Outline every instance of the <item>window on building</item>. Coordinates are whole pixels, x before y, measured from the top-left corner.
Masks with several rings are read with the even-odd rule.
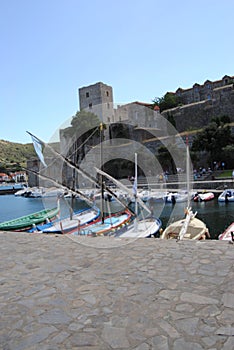
[[[86,92],[86,98],[90,97],[89,96],[89,92]]]
[[[92,103],[89,103],[89,109],[92,109]]]
[[[109,97],[109,91],[106,91],[106,96]]]

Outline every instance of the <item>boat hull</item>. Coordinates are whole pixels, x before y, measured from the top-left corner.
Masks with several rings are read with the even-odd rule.
[[[41,232],[41,233],[54,234],[54,233],[65,234],[72,233],[81,229],[87,224],[96,222],[98,219],[100,215],[100,211],[101,210],[92,208],[93,209],[87,209],[80,212],[72,216],[72,219],[68,218],[63,219],[53,223],[48,226],[49,225],[41,226],[37,226],[37,230]]]
[[[33,226],[53,219],[57,216],[59,212],[59,208],[54,208],[50,209],[45,209],[41,211],[21,217],[20,218],[11,220],[6,222],[0,223],[0,230],[7,231],[27,231],[27,230],[32,228]]]
[[[222,194],[218,197],[218,201],[221,202],[234,202],[234,190],[232,189],[226,189],[226,190],[222,192]]]
[[[121,227],[130,221],[132,216],[130,212],[126,211],[125,212],[112,215],[104,219],[103,221],[100,219],[96,222],[92,224],[85,226],[73,233],[75,235],[81,235],[94,236],[112,234],[119,228]]]
[[[162,225],[162,223],[160,219],[151,218],[147,218],[136,223],[131,223],[131,225],[127,226],[123,229],[116,233],[116,237],[117,236],[121,238],[145,238],[155,236],[159,231]]]
[[[210,236],[209,235],[208,229],[203,221],[200,220],[196,218],[192,218],[189,223],[187,229],[187,231],[183,237],[184,240],[190,240],[188,239],[196,240],[200,240],[205,239]],[[168,226],[163,232],[161,238],[164,239],[178,239],[180,233],[185,221],[185,219],[181,220],[176,221]]]
[[[220,235],[219,236],[219,240],[222,240],[233,241],[234,229],[234,222]]]

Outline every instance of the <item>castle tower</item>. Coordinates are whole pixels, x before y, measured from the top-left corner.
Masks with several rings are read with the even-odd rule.
[[[98,83],[91,85],[85,87],[79,88],[79,104],[80,110],[84,109],[93,113],[97,115],[103,123],[108,124],[115,122],[114,114],[113,101],[113,92],[112,87],[105,84],[99,81]]]

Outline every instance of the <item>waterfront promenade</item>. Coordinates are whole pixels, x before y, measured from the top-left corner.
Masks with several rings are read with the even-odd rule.
[[[158,239],[149,239],[127,240],[104,237],[92,238],[39,234],[0,232],[1,269],[0,280],[0,308],[1,312],[0,349],[9,350],[51,350],[58,349],[109,350],[113,349],[158,350],[190,350],[211,349],[234,350],[234,245],[227,242],[211,241],[165,241]]]

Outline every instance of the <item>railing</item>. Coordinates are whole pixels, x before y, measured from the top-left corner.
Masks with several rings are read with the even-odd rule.
[[[171,178],[169,177],[168,181],[160,181],[155,177],[149,177],[151,178],[143,179],[139,179],[138,182],[138,187],[140,188],[147,187],[152,189],[163,190],[171,190],[171,191],[175,190],[182,189],[186,190],[187,186],[187,182],[185,180],[181,182],[182,178],[178,178],[178,180],[171,181]],[[223,190],[227,188],[234,189],[234,180],[229,178],[230,179],[212,180],[195,180],[195,182],[192,178],[190,184],[190,189],[193,189],[197,191],[209,190],[213,192],[222,192]],[[131,185],[127,186],[131,188]]]

